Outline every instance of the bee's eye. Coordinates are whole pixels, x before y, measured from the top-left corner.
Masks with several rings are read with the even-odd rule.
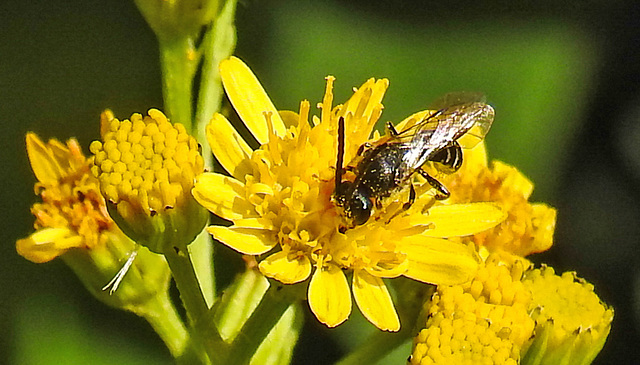
[[[367,222],[370,217],[372,208],[372,204],[371,200],[367,195],[360,191],[356,191],[352,198],[349,202],[350,207],[349,211],[355,225],[361,225]]]

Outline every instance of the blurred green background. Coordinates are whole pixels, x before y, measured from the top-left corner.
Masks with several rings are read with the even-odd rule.
[[[536,185],[532,200],[543,201],[559,208],[555,245],[550,252],[534,256],[533,261],[551,263],[558,271],[574,270],[594,284],[600,297],[617,309],[611,336],[596,364],[632,364],[639,354],[638,313],[640,210],[640,135],[639,118],[640,60],[638,3],[599,1],[543,2],[463,1],[443,2],[411,1],[248,1],[238,4],[238,45],[236,54],[253,68],[278,108],[297,110],[300,99],[309,99],[313,105],[322,98],[326,74],[336,75],[335,102],[340,102],[369,77],[390,78],[382,121],[397,121],[426,106],[437,97],[452,91],[479,91],[485,93],[498,114],[487,140],[491,157],[518,166]],[[0,121],[2,128],[2,241],[0,252],[0,364],[171,364],[169,353],[146,323],[134,315],[113,310],[94,300],[60,260],[36,266],[15,254],[14,241],[32,232],[33,177],[24,148],[24,132],[35,131],[44,139],[77,137],[84,147],[98,137],[98,113],[109,107],[121,118],[162,105],[156,40],[131,1],[98,0],[32,1],[5,0],[0,15]],[[337,360],[350,339],[372,329],[354,319],[352,324],[332,331],[308,320],[293,362],[300,364],[325,364]],[[407,347],[396,358],[382,363],[403,363],[408,355]]]

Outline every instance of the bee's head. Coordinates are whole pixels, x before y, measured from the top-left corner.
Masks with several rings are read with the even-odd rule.
[[[334,194],[334,198],[336,205],[342,208],[344,217],[349,221],[351,228],[366,223],[370,217],[373,206],[369,192],[364,189],[359,189],[355,187],[353,183],[349,181],[345,181],[338,185]]]
[[[345,207],[345,211],[348,218],[350,218],[355,226],[362,225],[367,222],[371,215],[373,205],[368,193],[364,191],[360,190],[354,190],[354,194],[351,195]]]

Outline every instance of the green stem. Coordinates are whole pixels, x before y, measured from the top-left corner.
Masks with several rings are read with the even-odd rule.
[[[218,66],[220,61],[227,58],[232,54],[236,42],[234,20],[236,0],[227,0],[224,6],[212,24],[206,31],[201,47],[203,58],[200,87],[198,91],[197,107],[194,134],[202,147],[202,155],[205,161],[205,166],[213,171],[213,160],[210,147],[206,137],[206,126],[214,113],[220,110],[223,92]],[[215,278],[213,266],[213,242],[211,236],[204,231],[191,245],[194,252],[199,251],[194,256],[194,262],[196,273],[208,304],[214,303],[216,293]]]
[[[258,305],[240,331],[238,335],[234,340],[228,353],[229,357],[225,363],[229,365],[235,365],[248,364],[260,345],[288,308],[292,303],[292,297],[283,293],[287,287],[272,284],[267,291]]]
[[[165,343],[174,358],[180,357],[183,353],[189,341],[189,337],[185,327],[169,297],[167,292],[155,296],[138,310],[139,315],[145,318]]]
[[[337,365],[349,365],[374,364],[409,339],[412,332],[410,326],[406,326],[396,333],[392,333],[377,331],[370,336],[366,341],[345,357],[335,364]]]
[[[189,131],[193,131],[192,118],[192,94],[193,80],[197,69],[198,61],[198,55],[194,43],[194,39],[190,36],[179,36],[163,38],[159,36],[160,57],[162,72],[164,105],[164,109],[173,123],[178,122],[183,124]]]
[[[211,119],[214,113],[219,111],[222,101],[223,91],[218,66],[221,61],[231,56],[235,48],[236,40],[234,18],[237,0],[227,0],[225,4],[211,28],[205,34],[202,46],[203,61],[198,99],[196,118],[197,132],[196,137],[204,147],[206,140],[205,127]]]
[[[187,251],[180,250],[176,247],[165,247],[164,253],[175,281],[188,316],[192,325],[197,324],[208,312],[208,308],[207,303],[201,289],[191,257]],[[223,341],[213,322],[209,322],[205,329],[199,330],[199,326],[192,326],[196,330],[194,334],[200,346],[203,346],[212,363],[216,364],[221,362],[215,361],[220,356],[215,352],[219,350],[218,346],[204,346],[205,343],[223,344]],[[205,335],[207,339],[205,342]]]
[[[197,322],[209,310],[200,287],[191,258],[188,252],[172,247],[167,247],[164,251],[165,257],[168,263],[180,294],[182,300],[192,323]]]

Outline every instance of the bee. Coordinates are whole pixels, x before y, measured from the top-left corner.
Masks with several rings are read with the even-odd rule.
[[[450,193],[445,186],[423,169],[423,165],[430,161],[438,172],[453,173],[461,167],[463,156],[461,146],[458,140],[467,133],[475,137],[465,144],[464,148],[470,148],[482,140],[490,128],[495,114],[494,109],[483,101],[479,94],[460,93],[446,95],[436,104],[437,110],[426,115],[423,119],[401,131],[397,131],[392,123],[387,123],[385,136],[374,142],[361,145],[354,160],[344,167],[345,132],[344,119],[340,118],[338,124],[338,149],[335,176],[335,187],[332,199],[335,205],[341,208],[343,216],[349,227],[341,227],[341,231],[366,223],[372,215],[373,207],[382,208],[382,200],[409,187],[409,198],[396,215],[410,208],[416,197],[416,192],[412,182],[414,174],[419,173],[435,191],[434,199],[440,200],[448,198]],[[356,177],[352,181],[348,180],[343,181],[343,174],[348,170]]]

